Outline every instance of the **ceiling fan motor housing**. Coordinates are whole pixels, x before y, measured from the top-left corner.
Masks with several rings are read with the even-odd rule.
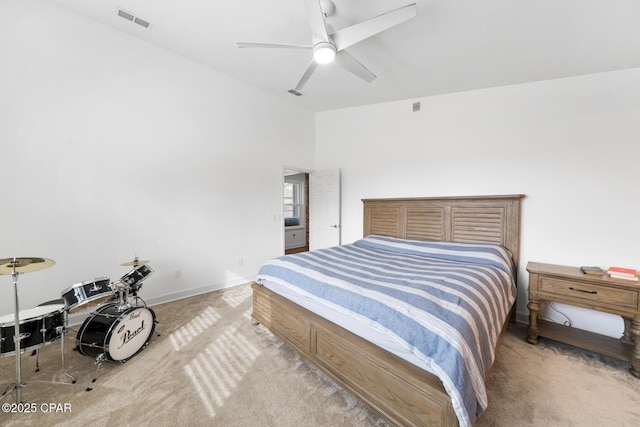
[[[334,13],[335,9],[335,4],[330,0],[320,0],[320,6],[323,13],[325,17],[330,16]]]

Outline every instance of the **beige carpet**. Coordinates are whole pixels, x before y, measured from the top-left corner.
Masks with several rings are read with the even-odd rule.
[[[41,347],[40,372],[35,373],[35,358],[28,354],[22,356],[22,380],[28,383],[22,390],[22,399],[36,409],[35,413],[0,413],[0,426],[81,425],[92,426],[141,425],[168,426],[384,426],[383,422],[304,361],[261,326],[250,324],[251,292],[248,284],[233,288],[154,307],[159,323],[156,329],[162,336],[154,336],[147,348],[126,363],[107,362],[102,365],[96,383],[91,383],[95,370],[94,359],[74,352],[75,333],[67,334],[65,354],[67,371],[76,377],[78,386],[42,384],[34,381],[65,381],[60,371],[60,341]],[[640,417],[640,382],[629,374],[625,363],[547,341],[535,346],[526,344],[522,327],[515,327],[505,336],[488,387],[490,407],[479,419],[477,426],[636,426]],[[15,381],[14,357],[1,357],[0,362],[0,386],[3,390]],[[16,403],[11,394],[1,403]]]

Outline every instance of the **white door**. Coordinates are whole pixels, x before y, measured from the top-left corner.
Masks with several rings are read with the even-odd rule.
[[[340,173],[339,169],[313,172],[310,175],[309,217],[310,215],[309,244],[309,249],[312,250],[335,246],[340,244]]]

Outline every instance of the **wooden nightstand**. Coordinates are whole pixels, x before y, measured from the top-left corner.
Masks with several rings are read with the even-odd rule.
[[[532,344],[538,344],[538,335],[619,359],[631,361],[630,373],[640,379],[640,282],[611,278],[607,275],[597,276],[583,274],[578,267],[572,267],[529,262],[526,269],[529,273],[529,302],[527,306],[530,312],[527,341]],[[620,315],[624,321],[624,332],[621,338],[617,339],[570,327],[538,319],[540,301],[557,302]]]

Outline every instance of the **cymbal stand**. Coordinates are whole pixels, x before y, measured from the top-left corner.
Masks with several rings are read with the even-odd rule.
[[[65,334],[66,336],[68,321],[68,312],[69,311],[65,310],[63,316],[64,320],[63,321],[63,325],[55,329],[61,333],[61,372],[66,376],[72,380],[72,384],[76,384],[76,379],[72,375],[67,372],[65,367],[64,348]]]
[[[16,381],[6,389],[0,397],[1,400],[8,396],[11,390],[15,390],[15,397],[16,403],[22,403],[22,390],[27,384],[22,382],[21,377],[21,351],[20,344],[22,340],[28,337],[28,334],[20,334],[19,311],[19,302],[17,282],[19,272],[16,271],[16,258],[14,258],[14,264],[12,274],[14,289],[14,333],[15,369]],[[81,385],[75,384],[75,378],[74,383],[70,384],[68,383],[45,381],[35,381],[33,382],[66,385]],[[91,391],[91,388],[86,388],[86,391]]]
[[[19,303],[17,282],[19,273],[16,270],[16,260],[15,256],[12,270],[12,274],[14,290],[14,338],[15,360],[15,368],[16,382],[3,393],[3,397],[7,394],[9,390],[14,389],[16,392],[16,403],[22,403],[21,394],[21,390],[24,386],[21,380],[21,360],[20,343],[28,335],[20,333],[19,312]]]

